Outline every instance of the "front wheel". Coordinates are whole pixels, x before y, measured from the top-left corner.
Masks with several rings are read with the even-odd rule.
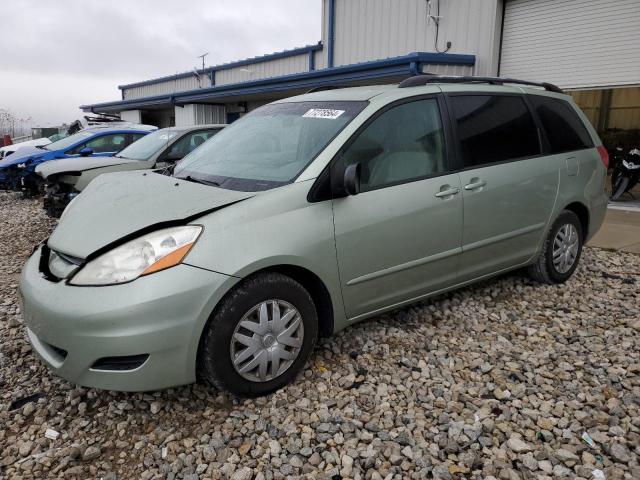
[[[541,252],[534,264],[528,268],[529,275],[535,280],[543,283],[556,284],[562,283],[569,279],[577,267],[581,254],[584,238],[580,220],[574,212],[565,209],[555,221],[545,241]]]
[[[312,351],[318,332],[318,320],[315,305],[310,295],[304,287],[289,277],[276,273],[263,273],[245,280],[225,297],[210,318],[201,338],[197,362],[199,377],[220,388],[238,395],[253,396],[268,394],[288,384],[303,367]]]

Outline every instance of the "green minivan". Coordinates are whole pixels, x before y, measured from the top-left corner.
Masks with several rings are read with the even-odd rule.
[[[565,282],[576,269],[583,244],[600,228],[607,207],[604,186],[608,157],[597,134],[571,99],[552,85],[495,78],[418,76],[396,85],[327,89],[271,103],[247,114],[179,162],[173,170],[113,173],[99,176],[68,206],[52,236],[37,247],[23,269],[20,286],[27,334],[36,352],[55,373],[83,386],[126,391],[154,390],[202,380],[239,395],[263,395],[286,385],[303,368],[318,336],[327,336],[360,320],[510,270],[526,267],[535,280],[555,284]]]

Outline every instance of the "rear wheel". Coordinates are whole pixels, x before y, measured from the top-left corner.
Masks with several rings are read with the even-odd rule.
[[[583,234],[580,220],[574,212],[565,209],[555,221],[545,241],[541,252],[535,263],[528,268],[528,273],[534,280],[545,283],[556,284],[565,282],[573,273],[577,267],[581,254],[583,242]]]
[[[271,393],[289,383],[303,367],[311,352],[317,336],[318,328],[317,312],[310,294],[297,282],[289,277],[276,273],[264,273],[247,279],[227,295],[213,313],[203,333],[198,354],[198,372],[200,377],[217,387],[239,395],[253,396]]]

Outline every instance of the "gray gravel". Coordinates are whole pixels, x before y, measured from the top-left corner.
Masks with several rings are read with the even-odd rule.
[[[444,296],[432,302],[376,318],[321,341],[304,373],[290,386],[266,398],[241,400],[198,384],[149,394],[124,394],[77,387],[48,373],[31,351],[22,326],[16,293],[19,271],[32,246],[45,237],[54,224],[43,216],[39,202],[0,192],[0,478],[197,478],[265,479],[290,477],[327,478],[549,479],[554,478],[640,479],[640,256],[586,248],[578,273],[563,287],[541,286],[516,273]],[[12,411],[10,402],[35,393],[43,396]],[[592,447],[580,438],[586,432]]]

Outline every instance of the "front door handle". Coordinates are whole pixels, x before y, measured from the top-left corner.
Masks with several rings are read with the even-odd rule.
[[[478,179],[473,179],[472,183],[465,185],[464,188],[467,191],[471,191],[480,189],[485,186],[486,186],[486,182]]]
[[[458,187],[453,187],[437,192],[434,196],[438,198],[448,197],[456,194],[460,191]]]

